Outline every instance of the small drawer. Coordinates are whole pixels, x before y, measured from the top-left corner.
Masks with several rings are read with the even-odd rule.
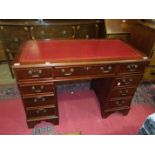
[[[46,92],[50,93],[54,93],[55,92],[53,83],[49,83],[41,82],[43,83],[39,82],[41,83],[35,83],[37,84],[32,83],[24,84],[20,84],[19,87],[22,94],[23,95],[29,94],[40,93],[48,93]]]
[[[130,86],[134,86],[134,87],[138,85],[142,78],[142,75],[138,75],[134,76],[128,76],[120,78],[116,78],[114,82],[114,87]]]
[[[122,74],[137,73],[143,73],[144,69],[146,64],[144,63],[129,63],[125,64],[121,64],[119,65],[118,74]]]
[[[48,108],[50,107],[45,107],[33,108],[35,107],[31,108],[27,108],[26,110],[26,114],[28,119],[37,117],[48,116],[53,115],[57,115],[57,107],[56,109],[54,105],[53,107]]]
[[[105,65],[93,66],[88,66],[84,67],[84,71],[85,69],[84,73],[88,74],[89,76],[89,74],[94,75],[92,74],[98,75],[113,74],[115,73],[115,66],[110,64],[109,65]]]
[[[131,102],[131,98],[126,98],[128,99],[114,100],[107,101],[106,105],[105,103],[105,108],[115,108],[119,107],[130,106]]]
[[[62,77],[75,76],[84,75],[85,74],[84,69],[83,67],[76,67],[72,66],[74,67],[55,67],[54,70],[54,76],[57,77]]]
[[[24,68],[22,69],[15,69],[16,77],[18,81],[20,81],[30,79],[34,79],[47,78],[51,78],[52,76],[52,68]]]
[[[110,98],[114,98],[121,97],[133,96],[135,92],[136,88],[124,88],[122,89],[113,89],[110,95]]]
[[[49,105],[56,106],[57,102],[56,101],[56,96],[53,94],[48,94],[48,97],[47,95],[45,96],[46,95],[39,96],[27,97],[23,97],[23,100],[25,107],[34,107],[41,106],[45,106]]]

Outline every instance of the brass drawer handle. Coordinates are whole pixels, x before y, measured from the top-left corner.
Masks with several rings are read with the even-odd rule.
[[[27,31],[28,31],[28,27],[24,27],[24,30]]]
[[[122,81],[125,85],[129,84],[134,80],[130,78],[131,79],[123,79]]]
[[[135,70],[139,67],[138,64],[130,64],[128,66],[127,64],[127,68],[130,70],[128,71],[137,71]]]
[[[41,112],[46,113],[48,111],[46,109],[42,108],[39,109],[35,111],[37,114],[40,114]]]
[[[40,101],[45,102],[46,100],[46,98],[42,97],[36,97],[35,99],[34,97],[34,102],[36,102]]]
[[[116,101],[115,104],[119,106],[124,104],[126,102],[123,100],[121,101]]]
[[[44,88],[43,84],[42,86],[39,87],[41,88],[37,88],[34,86],[32,86],[31,89],[36,93],[42,92],[42,91]]]
[[[83,68],[88,71],[89,70],[92,68],[89,66]]]
[[[4,27],[2,26],[0,26],[0,28],[2,31]]]
[[[41,73],[42,75],[42,70],[40,69],[38,70],[34,69],[30,69],[29,71],[28,69],[28,74],[32,76],[30,77],[40,77]]]
[[[77,25],[77,29],[80,29],[80,27],[81,26]]]
[[[61,71],[63,74],[63,75],[67,76],[72,75],[73,71],[74,73],[74,68],[71,68],[69,72],[65,72],[65,69],[61,69]]]
[[[100,70],[104,73],[108,73],[112,70],[112,66],[108,66],[106,71],[104,67],[100,67]]]
[[[128,94],[128,90],[123,90],[125,91],[120,90],[121,97],[122,96],[127,96]]]
[[[35,28],[32,26],[31,25],[30,30],[33,30]]]
[[[119,106],[123,104],[119,101],[116,101],[115,104]]]

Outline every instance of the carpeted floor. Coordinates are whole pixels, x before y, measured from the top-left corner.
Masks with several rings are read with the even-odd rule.
[[[144,121],[148,115],[154,113],[155,111],[154,107],[152,105],[143,103],[139,104],[132,104],[130,112],[127,116],[123,116],[119,113],[114,113],[106,119],[102,119],[100,112],[99,104],[97,98],[92,90],[83,90],[72,94],[67,92],[65,93],[60,93],[58,99],[59,106],[60,124],[56,126],[53,126],[56,134],[65,134],[72,133],[81,132],[81,134],[105,134],[120,135],[124,134],[126,135],[137,134],[139,129]],[[0,134],[34,134],[34,130],[27,128],[25,115],[21,99],[20,98],[16,99],[0,100]]]

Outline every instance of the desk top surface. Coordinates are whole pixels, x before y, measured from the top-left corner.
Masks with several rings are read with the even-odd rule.
[[[45,61],[49,61],[53,62],[58,61],[73,61],[92,60],[113,59],[121,59],[119,60],[126,59],[124,60],[131,59],[142,59],[143,55],[138,52],[138,50],[134,49],[120,40],[44,40],[32,41],[33,40],[26,42],[23,46],[21,50],[22,50],[19,58],[18,61],[22,63],[26,63],[35,62],[37,63]]]

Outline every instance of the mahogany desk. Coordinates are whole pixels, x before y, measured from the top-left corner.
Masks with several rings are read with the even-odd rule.
[[[110,114],[116,111],[122,112],[124,115],[127,114],[130,108],[130,103],[137,87],[143,75],[144,68],[148,64],[149,60],[144,54],[119,40],[39,40],[37,41],[28,41],[21,47],[21,51],[19,55],[15,60],[12,66],[16,75],[17,81],[24,105],[26,114],[28,127],[31,128],[36,124],[42,120],[51,122],[54,124],[59,124],[59,114],[58,109],[56,85],[62,82],[82,80],[91,80],[91,87],[95,92],[99,100],[102,117],[106,117]]]

